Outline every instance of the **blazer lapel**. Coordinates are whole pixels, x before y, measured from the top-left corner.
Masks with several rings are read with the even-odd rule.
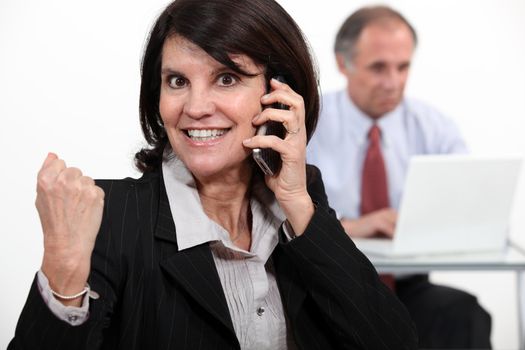
[[[155,230],[155,238],[164,241],[173,246],[174,249],[169,250],[175,253],[168,255],[160,261],[161,268],[182,287],[191,297],[229,330],[236,340],[235,333],[226,300],[209,245],[204,244],[181,251],[177,250],[176,230],[169,204],[163,179],[161,174],[158,214]]]

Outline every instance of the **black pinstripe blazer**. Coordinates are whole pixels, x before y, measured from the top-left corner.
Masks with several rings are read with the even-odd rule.
[[[169,206],[161,172],[145,174],[141,179],[108,180],[96,181],[106,192],[103,220],[92,257],[92,269],[89,280],[92,289],[100,293],[100,300],[91,300],[89,321],[80,326],[73,327],[55,317],[44,304],[34,281],[16,328],[15,336],[7,349],[238,349],[239,345],[233,327],[227,304],[209,246],[205,244],[179,252],[177,248],[176,229]],[[405,308],[380,281],[372,265],[347,236],[329,207],[319,171],[309,166],[309,192],[316,203],[316,211],[304,234],[288,243],[281,240],[272,255],[284,308],[296,343],[300,349],[414,349],[418,346],[415,329]]]

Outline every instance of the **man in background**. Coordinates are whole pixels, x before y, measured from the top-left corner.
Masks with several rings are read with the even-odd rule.
[[[345,21],[336,36],[335,51],[338,68],[347,80],[347,89],[324,95],[321,114],[316,131],[308,147],[308,162],[317,165],[321,170],[331,206],[336,210],[347,233],[352,237],[393,236],[397,218],[397,213],[410,156],[421,154],[466,153],[466,146],[455,124],[431,107],[404,97],[404,90],[417,40],[416,31],[401,14],[384,5],[359,9]],[[421,348],[490,348],[491,317],[478,303],[475,297],[463,291],[430,283],[427,275],[396,276],[386,275],[383,279],[407,307],[418,329]]]

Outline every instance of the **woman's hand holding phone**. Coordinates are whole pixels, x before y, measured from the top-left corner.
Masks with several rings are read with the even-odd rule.
[[[267,185],[274,193],[289,222],[297,235],[302,235],[314,212],[314,205],[307,191],[306,180],[306,148],[305,111],[303,98],[284,83],[271,78],[270,83],[272,91],[261,98],[261,103],[266,106],[276,103],[281,103],[289,107],[289,110],[270,108],[264,109],[252,122],[257,127],[269,121],[281,122],[286,132],[283,139],[273,135],[257,135],[244,141],[244,145],[251,148],[270,148],[278,152],[282,161],[282,165],[279,171],[273,176],[265,176]]]

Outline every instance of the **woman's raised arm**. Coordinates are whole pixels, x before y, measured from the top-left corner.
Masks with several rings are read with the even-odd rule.
[[[90,177],[84,176],[79,169],[72,167],[67,167],[64,161],[55,154],[49,153],[38,174],[36,206],[40,217],[44,238],[44,255],[41,269],[48,279],[51,289],[58,294],[69,296],[77,294],[84,289],[90,272],[91,256],[101,222],[104,204],[104,191],[98,187]],[[65,305],[80,306],[82,298],[78,297],[73,299],[65,299],[57,298]]]

